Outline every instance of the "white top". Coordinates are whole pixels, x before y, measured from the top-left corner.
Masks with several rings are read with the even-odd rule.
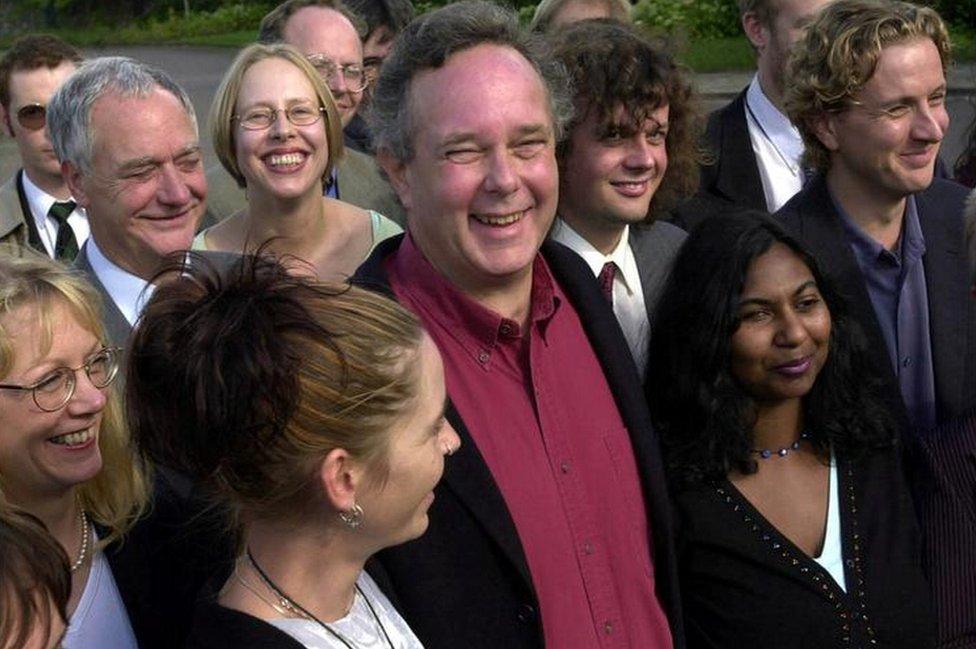
[[[565,245],[582,257],[597,278],[600,274],[604,265],[608,262],[614,262],[619,270],[614,275],[613,296],[613,310],[619,322],[639,371],[639,376],[644,376],[647,363],[648,346],[650,333],[648,316],[637,262],[629,243],[629,226],[624,227],[619,243],[609,255],[605,255],[588,242],[561,218],[557,218],[550,233],[553,239]]]
[[[423,649],[423,645],[367,573],[363,571],[356,582],[376,613],[375,617],[361,594],[357,592],[351,609],[348,615],[328,625],[351,645],[359,649],[373,648],[384,649],[389,647],[386,638],[376,622],[377,617],[393,644],[394,649]],[[346,649],[346,645],[314,621],[289,618],[276,618],[267,622],[290,636],[309,649]]]
[[[34,184],[25,171],[22,175],[24,193],[41,240],[49,256],[53,258],[59,225],[54,218],[48,216],[49,209],[58,199],[48,194]],[[83,208],[77,207],[68,217],[68,224],[74,233],[79,249],[86,241],[90,233],[86,212]]]
[[[844,572],[841,531],[839,499],[838,472],[835,458],[832,455],[829,476],[829,489],[827,519],[823,546],[820,556],[813,558],[822,568],[828,572],[840,588],[846,591],[846,582]]]
[[[95,274],[130,325],[134,326],[142,309],[151,296],[154,288],[151,284],[121,268],[108,259],[100,250],[93,237],[86,242],[86,248],[88,259]]]
[[[782,112],[764,94],[756,74],[751,82],[746,95],[746,115],[748,130],[758,166],[769,213],[775,212],[803,187],[803,177],[801,159],[804,149],[802,138],[798,130]]]
[[[117,649],[138,649],[138,645],[122,600],[108,562],[103,553],[99,551],[94,554],[90,574],[77,607],[70,619],[62,645],[66,649],[91,649],[97,647]]]

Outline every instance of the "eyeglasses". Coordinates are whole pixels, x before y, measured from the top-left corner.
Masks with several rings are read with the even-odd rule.
[[[340,71],[345,83],[347,91],[354,93],[362,92],[368,84],[368,79],[363,66],[352,64],[338,65],[334,61],[324,54],[311,54],[306,57],[320,75],[327,83],[337,78]],[[337,90],[330,85],[330,89]]]
[[[45,127],[46,121],[46,106],[37,103],[33,103],[21,107],[16,113],[18,121],[22,127],[31,130],[39,130]]]
[[[316,123],[321,117],[325,109],[321,107],[315,107],[305,104],[297,104],[282,110],[265,107],[252,110],[242,115],[234,115],[231,120],[237,120],[245,130],[263,130],[272,126],[277,120],[279,113],[283,113],[288,121],[295,126],[306,126]]]
[[[59,367],[36,382],[28,385],[0,384],[0,388],[23,391],[31,391],[33,400],[37,407],[46,412],[55,412],[67,404],[74,394],[77,383],[76,373],[83,368],[90,382],[97,388],[101,389],[106,387],[117,377],[121,354],[121,348],[107,347],[98,351],[88,358],[82,366],[75,368]]]

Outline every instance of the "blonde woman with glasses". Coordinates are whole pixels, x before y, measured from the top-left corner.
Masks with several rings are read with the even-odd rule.
[[[260,246],[279,257],[292,258],[291,270],[316,276],[320,280],[340,280],[350,276],[378,242],[401,231],[400,227],[382,215],[323,195],[333,176],[333,168],[343,153],[341,123],[333,98],[316,66],[326,65],[321,61],[310,61],[288,45],[255,44],[243,50],[232,65],[217,92],[211,112],[211,131],[215,149],[222,164],[247,194],[247,207],[198,235],[194,242],[194,249],[233,252],[254,252]]]
[[[181,571],[166,560],[179,554],[168,543],[164,530],[177,528],[163,519],[176,509],[157,498],[148,517],[149,477],[131,448],[115,387],[119,374],[121,351],[106,344],[97,292],[79,276],[41,257],[15,258],[0,256],[0,491],[8,502],[40,519],[67,554],[71,574],[65,649],[108,647],[116,649],[176,646],[180,628],[188,625],[189,607],[182,618],[176,611],[182,604],[169,596]]]

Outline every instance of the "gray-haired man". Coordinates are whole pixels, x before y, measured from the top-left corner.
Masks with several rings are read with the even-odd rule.
[[[52,144],[62,166],[62,173],[79,205],[87,210],[91,234],[74,265],[88,274],[105,297],[106,326],[114,344],[123,344],[152,288],[147,282],[154,276],[163,255],[188,248],[205,209],[206,186],[194,110],[185,92],[164,72],[128,58],[112,57],[88,61],[59,88],[48,107],[48,126]]]

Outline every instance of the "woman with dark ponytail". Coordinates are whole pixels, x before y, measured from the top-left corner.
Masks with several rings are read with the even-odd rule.
[[[187,474],[226,513],[228,526],[238,539],[238,556],[232,573],[215,596],[199,605],[189,647],[420,647],[420,643],[362,567],[377,550],[421,536],[427,526],[427,512],[447,456],[459,447],[459,439],[442,415],[446,399],[440,355],[415,318],[387,298],[354,287],[328,285],[289,275],[281,266],[265,258],[244,258],[228,272],[219,273],[199,258],[157,288],[132,341],[126,395],[134,438],[152,460]]]

